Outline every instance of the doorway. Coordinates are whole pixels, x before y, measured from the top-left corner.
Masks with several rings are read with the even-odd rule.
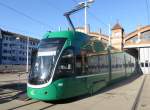
[[[150,74],[150,47],[145,47],[147,48],[140,48],[140,64],[143,74]]]

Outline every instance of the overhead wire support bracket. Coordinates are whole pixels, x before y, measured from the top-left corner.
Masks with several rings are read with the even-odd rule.
[[[69,24],[71,28],[71,30],[75,31],[75,28],[70,18],[70,14],[71,15],[76,12],[86,7],[85,6],[84,4],[81,4],[75,7],[75,8],[70,11],[64,13],[64,15],[69,23]]]

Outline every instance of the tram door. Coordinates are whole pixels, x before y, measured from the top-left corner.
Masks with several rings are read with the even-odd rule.
[[[150,47],[148,48],[140,48],[140,63],[143,74],[150,74]]]

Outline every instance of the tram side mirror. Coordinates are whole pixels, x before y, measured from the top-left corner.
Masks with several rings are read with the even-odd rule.
[[[36,57],[38,51],[39,50],[35,49],[33,51],[32,49],[31,58],[31,65],[32,65],[34,60]]]

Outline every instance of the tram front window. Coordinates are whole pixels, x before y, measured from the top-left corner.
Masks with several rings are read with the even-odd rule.
[[[40,43],[38,51],[37,51],[36,55],[32,56],[33,58],[32,57],[31,71],[29,77],[29,83],[32,84],[36,85],[38,84],[42,84],[46,83],[50,80],[52,72],[53,72],[54,66],[56,62],[56,58],[57,59],[64,44],[65,40],[62,41],[64,42],[60,42],[59,39],[54,39],[48,42],[47,40],[45,41],[41,41],[41,43]]]

